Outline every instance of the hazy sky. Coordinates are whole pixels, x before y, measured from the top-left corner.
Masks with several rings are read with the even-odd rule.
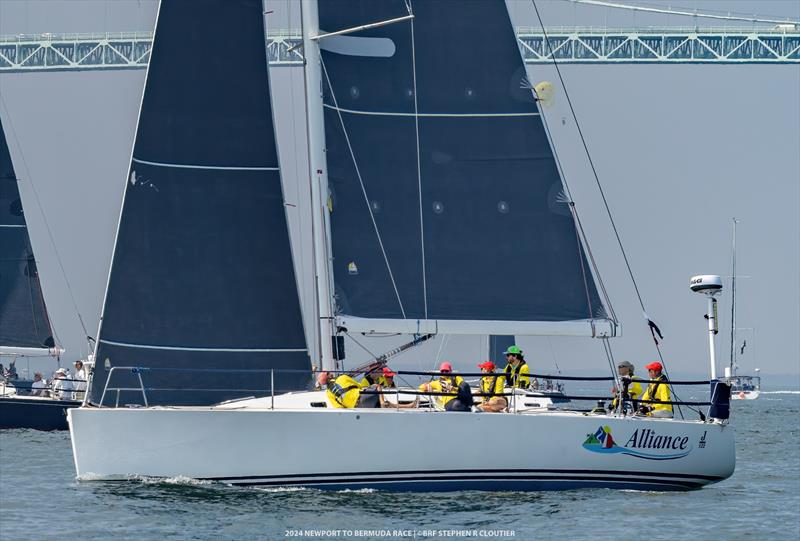
[[[750,346],[741,362],[746,372],[759,365],[765,374],[793,374],[787,385],[797,386],[800,369],[800,74],[800,65],[596,65],[563,65],[562,72],[643,295],[646,308],[665,334],[663,352],[675,372],[708,374],[708,357],[704,299],[688,291],[689,276],[702,273],[730,274],[731,217],[739,217],[739,260],[738,322]],[[50,314],[70,359],[85,354],[82,331],[38,206],[43,208],[78,309],[91,336],[96,333],[145,71],[113,71],[0,74],[1,112],[18,175],[34,183],[38,198],[24,181],[21,188]],[[556,106],[546,111],[558,152],[623,329],[623,336],[612,343],[616,357],[642,366],[656,354],[602,207],[560,85],[552,66],[528,66],[531,81],[550,80],[557,86]],[[152,30],[156,3],[151,0],[0,0],[0,34]],[[296,68],[273,68],[271,74],[287,200],[305,197],[305,165],[302,73]],[[692,26],[692,19],[538,0],[546,26]],[[593,339],[523,338],[519,341],[536,370],[552,371],[555,360],[564,371],[608,371],[601,344]],[[648,3],[800,19],[800,2],[793,0],[655,2]],[[452,338],[442,353],[465,369],[484,358],[483,338]],[[273,28],[296,26],[297,2],[271,1]],[[403,357],[404,366],[430,368],[443,341],[439,339]],[[509,1],[515,25],[537,25],[530,1]],[[728,336],[722,331],[717,339],[719,370],[728,359]],[[397,340],[371,339],[367,347],[379,351],[390,348]],[[309,228],[293,216],[294,238],[307,238]],[[721,327],[729,326],[729,299],[722,296]],[[349,347],[349,365],[364,359],[357,347]],[[308,253],[298,259],[299,270],[307,269]],[[699,21],[701,25],[720,26],[718,21]]]

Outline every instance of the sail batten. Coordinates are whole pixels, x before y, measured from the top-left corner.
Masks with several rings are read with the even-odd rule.
[[[144,374],[148,403],[205,405],[241,396],[259,383],[267,393],[305,389],[310,381],[310,365],[289,238],[274,129],[261,0],[162,0],[132,154],[100,330],[90,399],[98,401],[106,387],[139,385],[131,375],[119,370],[108,380],[113,367],[158,368]],[[127,400],[141,403],[142,396],[128,396]],[[208,42],[206,35],[219,35],[220,39]]]
[[[413,20],[358,32],[352,48],[392,42],[392,55],[345,54],[322,44],[323,100],[330,209],[332,260],[338,320],[344,327],[402,332],[419,324],[429,332],[524,334],[571,334],[598,336],[598,327],[614,329],[592,279],[583,271],[589,266],[568,203],[559,197],[564,188],[521,57],[504,1],[468,0],[458,3],[458,17],[453,17],[453,3],[422,0],[376,2],[320,0],[320,28],[356,28],[365,21],[389,20],[410,10]]]
[[[247,348],[225,347],[189,346],[167,345],[141,344],[137,344],[121,342],[105,339],[101,339],[100,342],[109,345],[131,348],[161,350],[186,351],[221,352],[242,352],[246,353],[250,352],[269,353],[292,352],[304,352],[309,351],[305,348]]]
[[[461,118],[513,117],[540,116],[540,114],[535,112],[523,112],[503,113],[499,112],[483,113],[476,112],[470,113],[450,113],[444,112],[440,113],[410,112],[376,111],[369,111],[340,108],[330,104],[322,104],[325,108],[349,114],[354,114],[380,116],[426,117]]]
[[[238,170],[255,171],[280,171],[278,167],[249,166],[243,165],[223,165],[191,164],[169,163],[148,161],[136,158],[133,158],[133,162],[135,163],[160,167],[165,167],[189,169],[225,170],[230,170],[234,171]]]

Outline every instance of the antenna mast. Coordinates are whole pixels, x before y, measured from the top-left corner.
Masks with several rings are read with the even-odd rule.
[[[735,216],[733,219],[732,265],[731,298],[731,327],[730,350],[730,369],[732,377],[736,375],[736,301],[735,297],[736,293],[736,227],[739,221]]]

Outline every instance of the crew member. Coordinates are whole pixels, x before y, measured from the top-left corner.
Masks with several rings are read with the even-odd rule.
[[[41,372],[35,372],[33,382],[31,386],[32,391],[30,392],[34,396],[39,396],[44,397],[48,395],[47,386],[47,382],[43,380]]]
[[[379,385],[385,388],[391,388],[395,387],[393,379],[395,374],[389,368],[384,366],[383,368],[376,368],[365,374],[363,378],[359,381],[359,385],[364,389],[373,385]],[[388,377],[387,374],[391,374]]]
[[[517,345],[512,345],[504,352],[508,363],[505,368],[505,385],[509,387],[527,389],[530,384],[529,368],[524,359],[522,350]]]
[[[438,378],[430,382],[424,383],[419,386],[420,391],[425,392],[452,393],[445,395],[438,395],[434,397],[434,401],[437,406],[437,409],[446,408],[448,402],[456,398],[457,389],[464,379],[459,376],[453,376],[451,363],[447,362],[440,363]]]
[[[392,371],[389,367],[383,367],[382,371],[382,375],[380,379],[380,385],[384,388],[397,388],[394,380],[396,373]]]
[[[333,408],[345,408],[350,409],[356,407],[359,401],[360,392],[361,388],[357,381],[350,376],[345,374],[337,376],[329,372],[321,372],[318,377],[318,384],[321,386],[326,385],[326,398]]]
[[[478,406],[482,411],[489,412],[501,412],[505,410],[508,404],[507,399],[503,396],[504,388],[504,375],[494,374],[497,366],[491,361],[487,361],[478,365],[480,371],[489,375],[481,377],[479,388],[482,395],[481,402]]]
[[[623,396],[624,399],[633,401],[634,405],[634,410],[636,409],[635,405],[638,400],[641,399],[642,392],[642,388],[639,382],[640,378],[634,375],[634,365],[628,361],[623,361],[618,364],[618,373],[621,379],[628,379],[629,383],[627,389],[627,395]],[[615,385],[611,391],[614,398],[611,407],[612,411],[616,410],[618,403],[618,391]]]
[[[87,386],[87,377],[86,370],[82,361],[78,360],[74,362],[75,372],[73,385],[74,389],[72,397],[75,400],[83,400]]]
[[[474,400],[472,394],[470,386],[467,382],[462,380],[455,389],[456,396],[454,397],[445,404],[445,411],[470,412],[474,404]]]
[[[642,413],[652,417],[669,418],[673,418],[673,408],[671,403],[648,403],[647,400],[655,400],[669,402],[671,398],[669,386],[666,376],[662,374],[663,367],[661,363],[656,361],[645,366],[649,373],[650,378],[653,382],[649,384],[641,399],[642,401],[639,410]]]
[[[72,397],[72,393],[73,387],[72,382],[69,378],[67,369],[63,368],[59,368],[54,375],[52,390],[53,397],[60,400],[70,400]]]

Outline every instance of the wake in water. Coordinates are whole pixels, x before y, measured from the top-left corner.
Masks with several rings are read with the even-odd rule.
[[[800,390],[779,390],[777,391],[762,391],[761,394],[783,394],[796,395],[800,394]]]
[[[309,490],[306,487],[290,486],[288,487],[254,487],[257,491],[261,492],[272,493],[279,493],[296,492]]]
[[[207,480],[201,480],[184,476],[167,477],[169,478],[137,475],[112,477],[106,476],[101,476],[93,474],[87,474],[78,477],[77,481],[94,481],[101,480],[124,481],[129,481],[138,482],[144,485],[157,485],[161,484],[193,486],[209,485],[215,482]]]

